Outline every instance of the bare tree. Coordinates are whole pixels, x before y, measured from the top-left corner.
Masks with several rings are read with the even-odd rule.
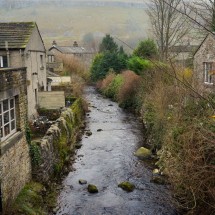
[[[215,1],[213,0],[193,0],[191,1],[181,0],[181,7],[177,7],[169,3],[169,0],[163,0],[165,4],[172,8],[185,17],[187,17],[193,25],[193,27],[197,26],[200,31],[201,29],[201,32],[207,33],[209,32],[214,34],[215,30]]]
[[[178,12],[179,11],[175,10],[182,6],[181,5],[182,0],[152,0],[150,4],[147,6],[149,7],[148,12],[152,26],[154,35],[158,45],[160,53],[160,56],[162,60],[167,60],[169,57],[170,48],[175,45],[181,43],[182,43],[183,38],[189,33],[190,29],[188,24],[187,17]],[[168,2],[168,4],[165,3]]]

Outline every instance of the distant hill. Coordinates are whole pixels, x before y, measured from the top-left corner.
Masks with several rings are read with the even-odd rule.
[[[55,40],[60,44],[66,45],[73,44],[74,39],[75,40],[82,44],[89,45],[96,45],[107,32],[116,38],[124,41],[133,47],[135,46],[140,39],[142,39],[148,35],[149,24],[148,17],[145,10],[145,2],[137,0],[116,0],[118,1],[110,0],[93,0],[89,1],[83,0],[52,0],[54,1],[46,0],[1,0],[0,13],[1,14],[0,19],[1,22],[16,21],[36,21],[46,45],[46,47],[50,47],[53,40]],[[120,41],[116,39],[121,45]]]

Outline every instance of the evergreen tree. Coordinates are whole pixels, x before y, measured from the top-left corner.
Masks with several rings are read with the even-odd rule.
[[[118,50],[118,46],[114,41],[113,37],[112,37],[108,34],[103,38],[102,42],[99,47],[99,52],[101,52],[99,53],[108,51],[113,52],[117,52]]]

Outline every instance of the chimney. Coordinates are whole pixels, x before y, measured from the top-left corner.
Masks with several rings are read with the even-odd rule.
[[[73,46],[74,47],[78,47],[78,45],[77,41],[74,41]]]
[[[57,46],[57,44],[55,40],[54,40],[52,44],[52,46]]]

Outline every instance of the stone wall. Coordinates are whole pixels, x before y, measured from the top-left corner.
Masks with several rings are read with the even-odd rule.
[[[32,141],[32,146],[39,149],[39,158],[33,167],[33,179],[37,180],[41,182],[47,182],[53,174],[59,174],[61,171],[65,163],[71,155],[72,150],[74,149],[74,145],[76,137],[78,133],[78,130],[81,124],[84,113],[83,107],[81,99],[77,99],[70,108],[65,108],[61,114],[60,118],[58,118],[55,122],[48,130],[43,138],[39,141]],[[34,157],[34,155],[31,156]]]
[[[10,205],[24,186],[31,178],[31,163],[29,153],[29,148],[25,136],[25,128],[27,117],[27,102],[26,79],[26,68],[19,68],[15,69],[0,69],[0,101],[11,97],[15,97],[16,119],[16,123],[17,133],[13,134],[3,142],[0,142],[0,170],[1,188],[3,207],[3,211],[10,207]]]

